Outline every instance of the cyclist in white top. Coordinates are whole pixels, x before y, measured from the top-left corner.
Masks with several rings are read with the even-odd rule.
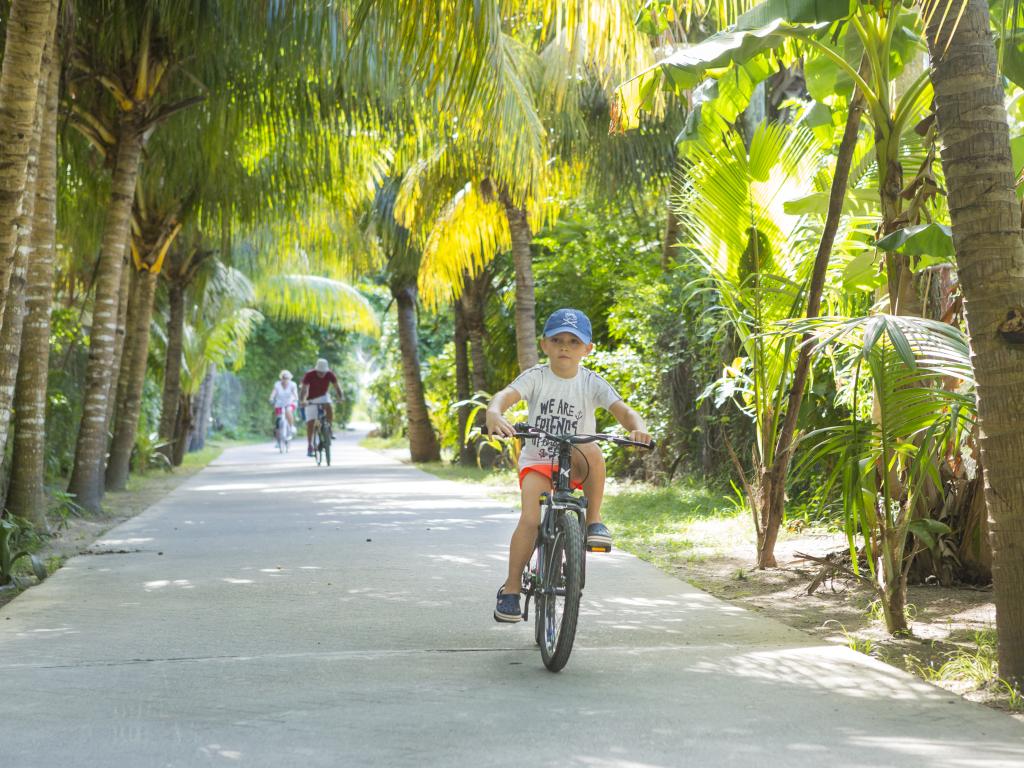
[[[296,385],[292,380],[292,374],[287,370],[281,370],[279,380],[275,383],[269,400],[274,407],[274,413],[275,417],[283,412],[287,420],[289,434],[293,435],[295,431],[294,422],[294,414],[298,401],[298,393]]]

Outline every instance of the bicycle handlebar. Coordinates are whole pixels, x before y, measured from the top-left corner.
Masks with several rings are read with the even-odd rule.
[[[648,444],[613,435],[605,434],[554,434],[542,429],[525,424],[517,424],[512,426],[516,430],[514,436],[521,439],[534,439],[538,437],[545,437],[561,443],[580,444],[602,441],[612,442],[619,445],[638,447],[648,449],[654,449],[656,444],[653,439]]]

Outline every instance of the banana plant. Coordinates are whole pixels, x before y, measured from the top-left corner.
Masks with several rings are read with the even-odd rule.
[[[707,77],[718,81],[720,89],[728,85],[726,72],[747,83],[745,88],[730,87],[728,98],[717,97],[715,107],[734,116],[745,107],[755,84],[775,70],[763,63],[769,52],[790,63],[802,58],[807,89],[825,112],[842,107],[856,88],[873,131],[878,198],[881,209],[880,235],[884,236],[913,223],[917,209],[904,204],[903,149],[908,137],[929,111],[932,91],[926,67],[917,75],[903,74],[910,63],[921,57],[925,49],[920,14],[896,2],[850,3],[845,0],[767,0],[739,17],[734,26],[692,46],[681,48],[617,88],[613,120],[622,131],[637,126],[640,114],[652,108],[658,91],[697,92]],[[890,301],[900,314],[920,314],[920,305],[913,288],[909,256],[889,250],[885,254]],[[722,120],[706,102],[700,119]]]
[[[748,476],[734,453],[733,458],[747,494],[757,530],[759,559],[766,543],[774,540],[770,525],[771,474],[796,353],[792,338],[773,333],[778,323],[802,316],[803,296],[813,262],[814,238],[808,237],[807,220],[784,213],[785,201],[810,193],[821,153],[809,128],[779,124],[764,124],[754,133],[748,150],[736,132],[722,138],[724,150],[696,145],[687,160],[678,209],[686,254],[700,265],[707,277],[694,285],[694,290],[709,290],[718,303],[720,315],[730,326],[743,351],[740,359],[726,369],[724,376],[704,393],[706,397],[714,393],[719,403],[731,398],[755,423],[755,439],[752,470]]]
[[[474,447],[478,467],[485,468],[484,459],[484,448],[490,448],[497,458],[491,460],[490,465],[511,468],[517,467],[523,443],[517,438],[505,438],[499,435],[487,433],[477,416],[487,409],[491,395],[485,392],[475,392],[472,398],[456,402],[449,407],[454,413],[463,407],[472,406],[467,417],[465,432],[463,436],[464,443]],[[525,401],[520,401],[513,406],[505,416],[513,424],[526,421],[528,411]]]
[[[794,470],[799,477],[821,466],[832,466],[825,491],[838,486],[842,489],[844,522],[855,570],[858,562],[857,541],[862,542],[872,582],[882,606],[887,629],[894,634],[908,631],[906,607],[907,575],[915,555],[924,547],[935,548],[937,536],[951,532],[944,523],[927,517],[927,495],[942,492],[942,478],[934,456],[954,464],[975,419],[974,383],[967,338],[959,329],[938,321],[883,314],[857,318],[827,318],[791,324],[793,334],[813,333],[816,339],[814,353],[845,361],[836,378],[850,413],[849,422],[812,431],[800,439],[806,449]]]

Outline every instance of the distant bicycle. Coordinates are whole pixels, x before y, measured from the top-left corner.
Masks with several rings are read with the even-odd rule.
[[[535,557],[523,572],[521,592],[526,596],[522,618],[527,622],[531,598],[535,605],[535,639],[540,648],[543,664],[554,673],[561,670],[568,661],[574,640],[582,591],[585,581],[586,551],[608,551],[602,548],[585,546],[584,540],[587,500],[582,494],[573,494],[570,483],[572,451],[574,445],[605,440],[620,445],[652,449],[655,443],[646,444],[607,434],[553,434],[541,429],[521,424],[516,426],[516,438],[527,439],[545,438],[557,442],[558,452],[555,466],[553,491],[542,494],[542,519],[537,535]]]
[[[274,434],[276,446],[281,453],[287,453],[289,450],[289,443],[292,435],[291,434],[290,426],[282,408],[275,408],[275,423]]]
[[[323,404],[316,404],[317,412],[316,420],[314,421],[313,442],[314,456],[318,467],[324,463],[329,467],[331,462],[331,448],[332,436],[331,423],[325,419],[325,409]]]

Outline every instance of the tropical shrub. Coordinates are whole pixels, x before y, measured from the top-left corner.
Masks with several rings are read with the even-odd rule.
[[[817,354],[833,354],[839,365],[840,397],[849,400],[849,420],[810,432],[802,438],[806,449],[797,466],[797,474],[821,461],[831,465],[826,487],[841,489],[845,530],[856,570],[858,540],[863,547],[889,632],[908,630],[905,612],[907,577],[914,556],[919,549],[935,547],[939,536],[950,531],[944,523],[927,516],[926,496],[943,492],[939,463],[958,461],[975,415],[972,369],[967,339],[959,329],[944,323],[903,316],[877,315],[856,319],[830,318],[793,325],[800,333],[812,327],[817,335]]]

